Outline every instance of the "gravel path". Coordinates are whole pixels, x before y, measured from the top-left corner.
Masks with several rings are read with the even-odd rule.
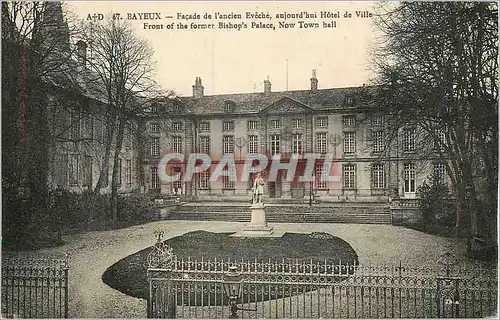
[[[245,223],[212,221],[161,221],[119,230],[92,232],[68,236],[63,239],[68,243],[61,247],[28,252],[15,253],[19,256],[57,257],[66,253],[70,254],[69,307],[70,317],[85,318],[146,318],[146,301],[128,296],[113,289],[102,282],[101,276],[109,266],[126,256],[152,245],[155,240],[153,232],[159,229],[165,231],[166,238],[177,236],[190,231],[201,230],[216,232],[235,232],[244,227]],[[405,265],[435,265],[436,261],[448,251],[461,255],[465,249],[465,245],[452,239],[441,238],[401,227],[386,225],[341,224],[278,224],[272,224],[277,232],[328,232],[345,240],[355,249],[359,257],[360,264],[398,264],[400,260]],[[14,253],[3,253],[11,257]]]

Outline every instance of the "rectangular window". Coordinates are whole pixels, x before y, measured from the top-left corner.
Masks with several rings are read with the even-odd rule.
[[[372,131],[373,145],[373,152],[382,152],[384,149],[384,140],[383,131],[374,131],[373,133]]]
[[[301,154],[302,152],[302,134],[293,134],[292,139],[292,152],[295,154]]]
[[[224,132],[227,132],[234,131],[234,121],[223,121],[223,128],[222,128]]]
[[[160,187],[160,182],[158,172],[158,167],[156,166],[152,166],[151,169],[151,189],[159,189]]]
[[[92,157],[87,155],[85,157],[84,155],[83,174],[83,185],[86,186],[92,186]]]
[[[404,192],[407,193],[414,193],[415,191],[415,180],[416,176],[415,165],[414,163],[407,163],[405,164],[404,165],[404,173],[403,171],[404,179]]]
[[[315,185],[317,189],[327,189],[327,179],[326,181],[327,172],[323,173],[323,166],[321,165],[319,165],[315,167]]]
[[[446,144],[446,137],[444,132],[440,131],[439,131],[436,133],[437,137],[437,141],[434,141],[434,149],[437,150],[444,151],[444,147]]]
[[[62,186],[66,186],[67,184],[68,170],[68,155],[64,153],[62,153],[57,155],[57,160],[55,169],[56,173],[56,184]]]
[[[208,170],[200,173],[199,174],[199,188],[202,189],[210,189],[210,169],[206,169]]]
[[[151,137],[151,156],[159,156],[160,152],[159,137]]]
[[[384,117],[382,116],[375,116],[371,118],[371,125],[374,126],[382,126],[384,123]]]
[[[328,125],[328,118],[326,117],[317,117],[315,123],[317,128],[326,128]]]
[[[131,160],[127,159],[125,163],[125,178],[126,184],[131,184],[132,182],[132,164]]]
[[[173,153],[177,153],[182,154],[183,152],[182,139],[183,138],[179,136],[176,136],[172,137],[172,151]]]
[[[316,152],[322,154],[327,153],[327,133],[316,133]]]
[[[382,164],[373,164],[372,167],[372,187],[375,189],[380,189],[384,188],[385,184],[385,179],[384,168]]]
[[[281,153],[280,148],[280,135],[275,134],[270,136],[271,148],[271,153],[272,155],[279,154]]]
[[[70,154],[69,159],[69,166],[68,170],[69,178],[69,185],[78,185],[79,179],[79,159],[77,154]]]
[[[201,122],[199,128],[201,133],[202,132],[210,132],[210,122]]]
[[[248,138],[248,153],[258,153],[258,136],[256,135],[249,135]]]
[[[107,122],[107,118],[103,118],[101,122],[102,138],[101,140],[104,142],[105,141],[108,139],[108,131]]]
[[[173,122],[172,125],[172,131],[182,131],[183,127],[183,123],[181,122]]]
[[[344,148],[343,152],[348,155],[355,154],[356,148],[356,133],[354,132],[345,132],[344,135]]]
[[[293,125],[292,123],[293,128],[302,128],[303,126],[304,120],[299,118],[300,119],[293,119]]]
[[[279,129],[281,126],[280,120],[278,119],[274,119],[276,120],[270,120],[270,129]]]
[[[343,127],[354,127],[356,124],[356,116],[354,115],[346,115],[342,116],[342,121]]]
[[[434,173],[437,179],[437,182],[440,184],[445,184],[446,182],[446,172],[445,163],[441,162],[436,162],[438,163],[434,163]]]
[[[210,155],[211,153],[210,137],[208,136],[200,136],[200,153]]]
[[[258,130],[258,121],[253,120],[249,120],[247,123],[247,130],[249,131]]]
[[[416,132],[415,128],[407,128],[403,130],[403,151],[414,151],[415,149],[415,132]]]
[[[234,137],[232,136],[223,136],[223,154],[233,154],[234,152]]]
[[[343,167],[343,188],[350,189],[354,189],[356,186],[356,166],[353,164],[344,164]]]
[[[71,116],[70,116],[69,112],[65,110],[62,110],[58,113],[57,118],[57,131],[61,137],[68,138],[68,119],[69,121]]]
[[[232,167],[228,166],[228,170],[229,176],[223,176],[223,188],[226,189],[234,189],[235,172],[234,171]]]
[[[150,132],[153,133],[159,133],[160,131],[160,126],[158,122],[151,122],[150,125]]]
[[[83,120],[83,137],[90,139],[94,138],[93,137],[93,120],[92,115],[86,115],[84,119]]]
[[[71,129],[71,139],[76,140],[80,139],[80,117],[79,113],[75,113],[77,112],[71,114],[71,123],[70,121]]]

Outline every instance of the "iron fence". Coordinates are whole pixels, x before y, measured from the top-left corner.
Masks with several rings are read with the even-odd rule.
[[[238,307],[238,317],[251,318],[440,318],[447,317],[473,318],[496,315],[497,311],[497,279],[496,270],[455,266],[433,267],[409,267],[401,264],[394,266],[360,266],[341,263],[292,261],[271,262],[218,260],[202,261],[177,259],[173,256],[158,268],[148,268],[150,291],[148,306],[148,318],[227,318],[235,315],[230,312],[228,297],[224,289],[225,277],[231,266],[235,266],[242,277],[239,295],[236,303]]]
[[[68,318],[68,271],[69,267],[67,258],[63,259],[24,259],[2,258],[2,318]]]

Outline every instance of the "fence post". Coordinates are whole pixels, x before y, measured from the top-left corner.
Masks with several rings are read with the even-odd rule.
[[[436,301],[437,319],[441,318],[441,307],[440,303],[441,299],[441,288],[440,286],[441,282],[439,274],[438,274],[436,278],[436,284],[437,282],[436,291],[436,298],[435,296]]]
[[[68,309],[69,298],[68,297],[69,287],[68,278],[68,270],[69,268],[67,264],[64,269],[64,277],[65,287],[64,289],[65,293],[64,312],[64,318],[69,318]]]
[[[152,307],[153,295],[151,273],[151,272],[148,268],[147,273],[149,289],[149,296],[147,302],[147,317],[148,319],[152,318],[152,311],[153,305]]]
[[[175,298],[176,296],[173,292],[172,270],[170,269],[165,272],[167,285],[166,287],[167,295],[166,299],[167,307],[167,313],[166,317],[171,319],[176,318],[176,304],[177,302]]]
[[[147,317],[152,318],[158,316],[161,318],[175,318],[176,314],[176,301],[173,301],[172,286],[171,273],[176,264],[176,257],[173,253],[173,249],[162,239],[165,232],[159,230],[154,233],[157,239],[157,240],[152,250],[148,255],[147,260],[148,268],[147,272],[149,285],[149,296],[147,310]],[[154,282],[160,273],[163,280],[164,278],[167,286],[162,288],[164,294],[162,296],[164,300],[158,303],[158,296],[159,284]],[[162,310],[159,310],[159,306],[161,306]]]

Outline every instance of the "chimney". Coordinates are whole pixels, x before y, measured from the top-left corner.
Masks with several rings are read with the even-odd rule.
[[[271,82],[269,80],[269,76],[267,76],[267,80],[264,81],[264,93],[270,93],[271,91]]]
[[[86,65],[87,53],[87,45],[85,41],[80,40],[76,43],[77,49],[77,57],[79,62],[84,66]]]
[[[192,86],[193,90],[193,97],[197,99],[201,99],[204,95],[204,88],[202,84],[202,81],[200,77],[196,77],[195,81],[195,85]]]
[[[313,69],[312,72],[312,77],[310,78],[311,84],[311,91],[317,91],[318,87],[318,79],[316,77],[316,69]]]

